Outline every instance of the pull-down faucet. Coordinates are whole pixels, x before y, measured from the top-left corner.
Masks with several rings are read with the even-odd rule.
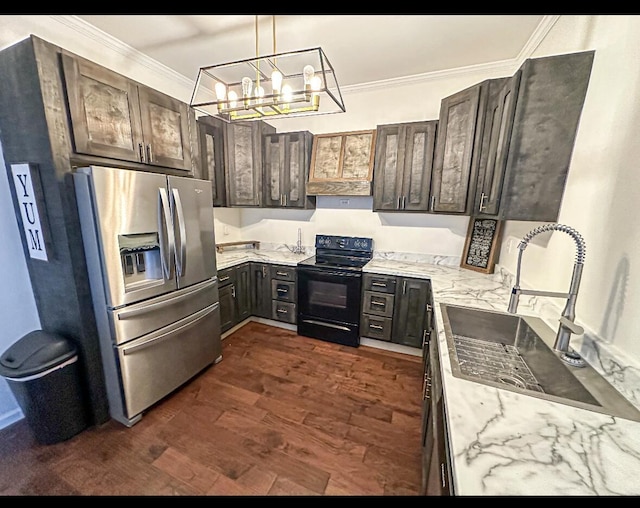
[[[530,295],[567,298],[566,304],[560,318],[560,322],[553,348],[559,355],[560,359],[571,366],[582,367],[586,364],[579,354],[569,347],[570,338],[572,333],[579,335],[584,334],[584,329],[575,323],[575,308],[585,255],[586,246],[583,238],[576,230],[568,226],[560,224],[549,224],[535,228],[524,236],[518,246],[519,251],[518,256],[515,284],[512,289],[508,309],[508,313],[516,313],[520,295]],[[572,277],[568,293],[564,293],[523,289],[519,287],[522,255],[530,240],[538,234],[554,230],[569,234],[574,240],[577,248]]]

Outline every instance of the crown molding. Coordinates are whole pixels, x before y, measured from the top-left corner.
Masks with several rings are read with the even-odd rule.
[[[184,87],[193,88],[195,81],[186,77],[163,64],[151,58],[127,44],[116,38],[98,29],[77,16],[73,15],[51,15],[51,19],[59,23],[85,37],[103,46],[108,50],[116,53],[132,61],[137,65],[141,65],[153,72],[162,78],[174,81],[178,85]]]
[[[524,61],[531,56],[558,20],[560,15],[545,15],[532,35],[516,58],[487,64],[482,64],[420,74],[341,87],[343,93],[353,93],[434,81],[476,72],[491,73],[501,76],[514,73]],[[195,85],[195,81],[184,76],[117,39],[91,25],[75,15],[50,15],[52,19],[70,29],[74,30],[79,34],[132,61],[137,65],[142,65],[150,71],[156,73],[160,78],[173,81],[178,86],[190,89]]]

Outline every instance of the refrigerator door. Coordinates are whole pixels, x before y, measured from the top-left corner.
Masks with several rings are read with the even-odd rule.
[[[80,215],[92,215],[95,232],[85,231],[95,236],[92,248],[96,248],[100,259],[105,288],[106,304],[112,308],[136,302],[175,290],[177,286],[173,262],[175,241],[171,215],[170,200],[165,175],[97,166],[79,169],[74,177]]]
[[[174,227],[175,247],[175,265],[178,287],[182,288],[212,277],[216,276],[216,253],[215,248],[212,189],[210,181],[181,177],[168,176],[168,191],[170,196]]]
[[[192,315],[168,326],[118,347],[117,352],[119,358],[126,415],[123,422],[127,425],[135,423],[141,416],[142,412],[190,379],[221,356],[220,325],[220,305],[216,302]]]

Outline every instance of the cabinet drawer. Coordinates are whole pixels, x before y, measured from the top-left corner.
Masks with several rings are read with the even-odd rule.
[[[388,276],[372,274],[364,274],[363,281],[363,286],[365,290],[386,293],[394,294],[396,290],[396,276]]]
[[[272,300],[272,319],[290,323],[296,323],[296,307],[294,303]]]
[[[223,287],[227,285],[232,284],[236,282],[236,267],[228,267],[230,268],[223,269],[218,271],[218,277],[219,287]]]
[[[278,265],[274,265],[272,268],[272,278],[280,280],[290,281],[294,282],[296,279],[296,271],[295,267],[286,267]]]
[[[290,282],[278,280],[271,280],[272,288],[272,299],[277,300],[288,302],[295,302],[295,282]]]
[[[379,316],[388,317],[392,317],[394,304],[394,294],[380,293],[372,291],[365,291],[362,312],[372,314]]]
[[[389,341],[391,340],[392,323],[392,318],[381,317],[364,314],[363,313],[361,321],[361,336],[367,337],[380,340]]]

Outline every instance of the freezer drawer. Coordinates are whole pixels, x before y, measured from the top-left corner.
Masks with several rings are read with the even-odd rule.
[[[205,308],[220,300],[216,276],[214,278],[196,285],[119,309],[111,311],[111,320],[114,333],[114,341],[118,346],[131,340],[168,325]]]
[[[143,411],[167,395],[190,379],[221,356],[220,321],[219,303],[215,303],[187,318],[116,348],[120,364],[124,403],[127,419],[132,420]]]

